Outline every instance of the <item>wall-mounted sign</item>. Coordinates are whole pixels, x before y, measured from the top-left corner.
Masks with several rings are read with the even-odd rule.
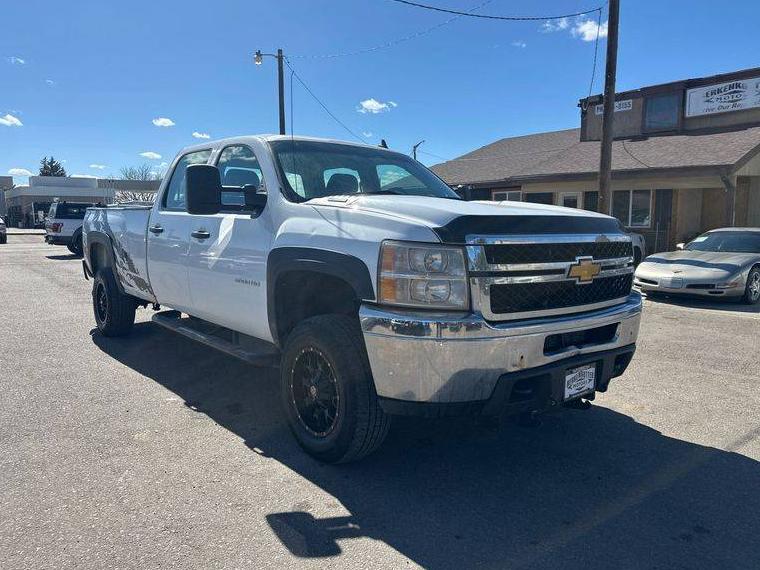
[[[739,80],[730,82],[687,90],[685,117],[692,117],[740,110],[760,107],[760,76],[755,78]]]
[[[628,111],[632,110],[632,99],[626,100],[616,101],[614,107],[614,112]],[[599,104],[595,106],[595,115],[603,115],[604,106],[603,104]]]

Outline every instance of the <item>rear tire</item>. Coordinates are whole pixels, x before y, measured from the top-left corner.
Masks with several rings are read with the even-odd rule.
[[[67,246],[67,247],[71,253],[81,258],[83,251],[82,232],[79,231],[73,235],[71,242]]]
[[[745,288],[745,292],[742,301],[747,304],[754,305],[760,302],[760,266],[755,266],[750,270]]]
[[[94,315],[98,329],[105,337],[115,337],[125,335],[129,333],[134,323],[136,309],[137,305],[134,298],[122,293],[119,289],[112,270],[108,267],[97,270],[92,289]]]
[[[7,242],[7,234],[2,234],[4,235],[0,236],[0,244],[6,244]]]
[[[342,463],[355,461],[371,453],[381,445],[389,430],[390,418],[380,409],[363,340],[357,319],[342,315],[333,314],[313,317],[300,323],[289,335],[283,352],[281,366],[281,386],[283,402],[289,426],[301,447],[318,460],[330,463]]]

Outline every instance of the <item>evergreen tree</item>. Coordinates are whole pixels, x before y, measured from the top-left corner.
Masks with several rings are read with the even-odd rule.
[[[39,176],[48,176],[65,177],[67,176],[66,172],[61,163],[55,160],[52,155],[49,159],[45,156],[40,163]]]

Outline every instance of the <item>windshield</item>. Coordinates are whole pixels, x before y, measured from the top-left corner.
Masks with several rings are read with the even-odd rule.
[[[404,155],[378,148],[362,147],[332,143],[281,140],[271,143],[281,176],[292,199],[299,202],[325,196],[363,194],[407,195],[459,199],[458,195],[434,174],[418,162]]]
[[[692,251],[721,252],[760,253],[760,232],[749,232],[734,231],[730,232],[711,232],[698,237],[686,245],[684,249]]]

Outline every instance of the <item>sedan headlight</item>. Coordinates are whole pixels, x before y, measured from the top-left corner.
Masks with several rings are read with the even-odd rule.
[[[379,301],[383,304],[424,308],[467,310],[469,306],[469,298],[464,253],[462,248],[449,246],[418,244],[387,241],[382,243],[378,279]]]

